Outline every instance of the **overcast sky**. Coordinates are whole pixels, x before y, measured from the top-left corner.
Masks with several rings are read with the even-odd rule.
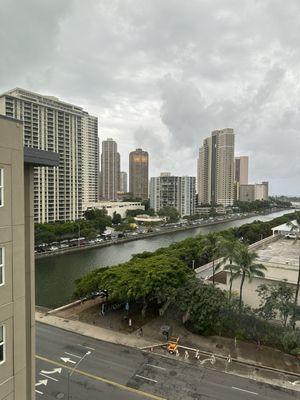
[[[166,170],[176,174],[196,175],[196,162],[199,146],[212,130],[227,127],[234,128],[236,135],[236,154],[250,156],[250,179],[254,182],[269,180],[271,192],[277,194],[300,194],[300,35],[300,0],[103,0],[0,0],[0,92],[17,86],[45,94],[54,95],[65,101],[80,105],[99,118],[100,141],[112,136],[118,143],[122,159],[122,169],[128,170],[128,153],[137,146],[149,151],[151,177]]]

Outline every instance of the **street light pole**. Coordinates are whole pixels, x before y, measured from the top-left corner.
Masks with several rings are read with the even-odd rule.
[[[78,232],[78,247],[80,247],[80,224],[78,224],[78,229],[79,227]]]
[[[68,371],[67,386],[67,399],[69,400],[70,398],[70,378],[76,369],[79,365],[84,359],[87,356],[91,354],[91,351],[89,351],[82,356],[82,357],[74,367],[74,368]]]

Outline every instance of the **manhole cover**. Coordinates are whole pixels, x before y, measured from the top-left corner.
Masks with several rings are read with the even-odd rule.
[[[63,399],[65,396],[65,394],[63,393],[59,393],[56,395],[56,399]]]
[[[174,376],[178,375],[177,374],[177,372],[173,370],[172,369],[169,373],[169,375]]]

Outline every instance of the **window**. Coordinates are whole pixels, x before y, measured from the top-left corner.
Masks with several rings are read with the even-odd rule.
[[[4,363],[5,361],[5,328],[2,324],[2,326],[0,326],[0,364]]]
[[[4,204],[4,169],[2,168],[0,168],[0,206],[1,208]]]
[[[5,272],[4,267],[5,269],[5,265],[4,256],[5,258],[4,252],[4,247],[0,247],[0,286],[5,284]]]

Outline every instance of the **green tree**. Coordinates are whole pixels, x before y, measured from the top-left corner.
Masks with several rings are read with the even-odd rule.
[[[266,319],[274,319],[279,317],[282,320],[283,326],[286,326],[289,315],[291,315],[293,310],[293,302],[295,291],[293,287],[287,284],[286,280],[282,281],[277,284],[263,284],[259,285],[256,291],[260,299],[260,305],[257,311],[258,311],[259,315]]]
[[[203,284],[196,280],[189,280],[187,284],[179,289],[176,296],[177,304],[182,312],[185,313],[186,317],[193,328],[198,333],[205,335],[219,334],[221,328],[220,323],[221,322],[220,318],[224,305],[226,305],[226,300],[225,293],[212,285]]]
[[[116,225],[122,222],[122,218],[120,214],[115,211],[114,211],[112,219],[112,223],[115,225]]]
[[[293,312],[291,320],[291,323],[293,327],[294,330],[296,326],[296,316],[298,303],[298,299],[300,286],[300,255],[299,257],[298,270],[298,274],[296,288],[293,307]],[[291,227],[291,231],[295,233],[296,237],[296,242],[300,237],[300,213],[297,212],[295,215],[296,219],[295,222],[293,221],[288,222],[287,225]]]
[[[168,296],[169,292],[181,286],[188,280],[192,273],[183,262],[179,260],[175,257],[162,255],[155,255],[151,257],[142,259],[137,257],[128,262],[110,267],[103,272],[99,269],[76,281],[75,297],[83,297],[88,295],[91,289],[100,288],[109,290],[110,299],[118,301],[138,301],[143,303],[143,311],[144,313],[150,301],[161,301]]]
[[[216,270],[223,266],[223,270],[230,273],[229,288],[229,301],[231,301],[232,291],[232,285],[234,277],[234,270],[233,266],[234,260],[238,258],[238,252],[242,249],[242,245],[240,241],[235,239],[233,236],[229,238],[221,238],[218,245],[219,249],[219,254],[222,258],[221,262],[216,268]]]
[[[234,263],[232,264],[232,268],[234,272],[233,279],[241,277],[240,287],[239,304],[240,308],[242,304],[242,297],[243,287],[246,277],[251,281],[253,277],[264,277],[265,275],[264,271],[266,271],[266,267],[262,264],[255,262],[258,256],[255,252],[250,252],[247,246],[242,245],[238,252],[234,256]]]
[[[178,221],[180,216],[179,213],[175,207],[167,206],[162,208],[158,211],[158,215],[167,218],[167,221],[173,223]]]

